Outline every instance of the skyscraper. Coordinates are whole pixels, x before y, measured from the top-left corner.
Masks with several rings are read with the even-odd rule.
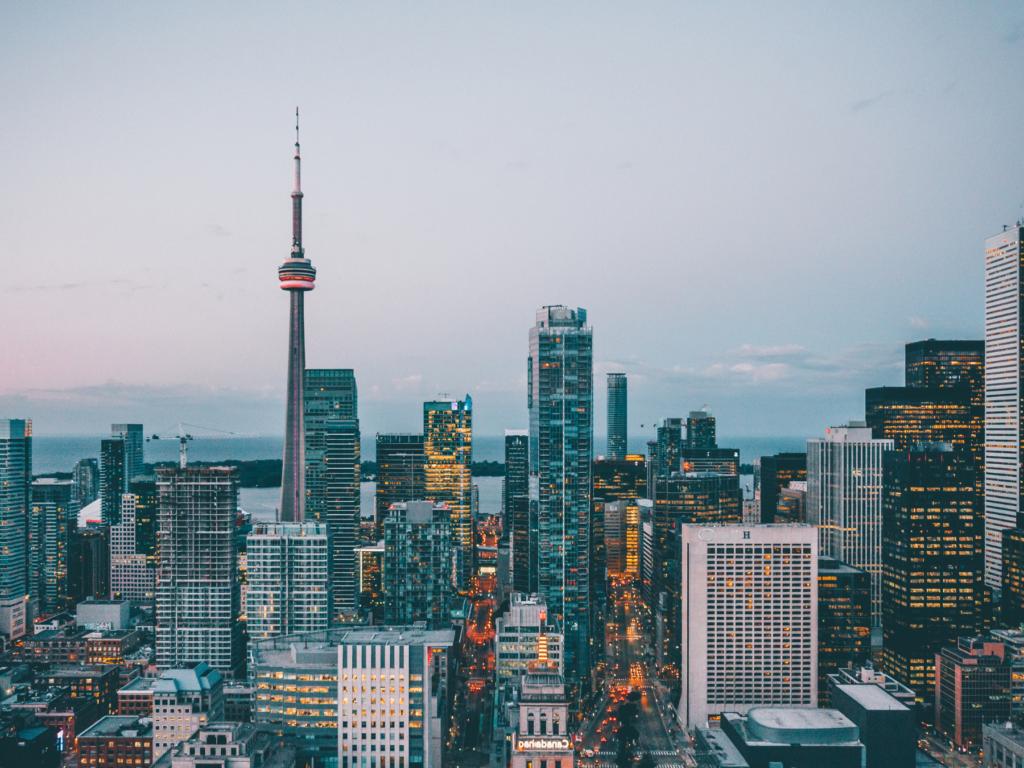
[[[905,379],[907,387],[968,388],[972,393],[972,402],[983,409],[984,403],[985,340],[942,340],[928,339],[922,341],[907,343],[905,349]]]
[[[73,482],[75,487],[76,497],[80,508],[88,505],[98,498],[99,490],[99,465],[96,458],[86,458],[78,461],[73,471]]]
[[[142,424],[111,424],[111,438],[122,440],[125,444],[124,456],[125,476],[125,489],[121,492],[128,492],[128,482],[144,473],[144,436]]]
[[[818,557],[818,706],[828,706],[828,676],[841,668],[859,668],[871,658],[871,577],[866,571],[848,565],[832,558]]]
[[[99,472],[100,482],[101,518],[104,524],[109,526],[116,525],[119,521],[121,496],[126,490],[125,448],[126,444],[124,440],[113,438],[102,440]]]
[[[818,586],[815,528],[809,525],[682,525],[681,530],[682,694],[676,712],[682,728],[705,727],[710,715],[726,712],[745,714],[753,706],[817,707],[818,646],[817,642]]]
[[[643,456],[627,454],[622,460],[600,459],[594,461],[594,495],[608,502],[623,499],[650,498],[647,483],[648,471],[647,462]]]
[[[26,634],[29,618],[26,613],[27,571],[28,564],[26,548],[32,469],[31,420],[1,419],[0,424],[0,555],[0,634],[5,634],[10,641]]]
[[[681,451],[684,446],[683,429],[683,420],[679,418],[666,418],[657,423],[657,475],[663,477],[670,476],[672,472],[678,472],[681,468]]]
[[[241,626],[239,622],[240,597],[235,532],[239,479],[236,467],[185,467],[157,469],[157,481],[160,497],[159,520],[159,562],[156,617],[157,663],[162,670],[190,662],[206,661],[211,667],[232,674],[241,663]]]
[[[949,444],[921,443],[914,450],[886,452],[884,459],[883,527],[883,595],[884,671],[914,690],[925,701],[931,701],[935,683],[935,657],[946,645],[955,644],[957,637],[974,635],[983,629],[983,561],[976,532],[981,523],[975,511],[975,459],[970,453],[951,450]]]
[[[627,439],[627,379],[625,373],[608,373],[607,378],[608,395],[607,408],[607,460],[623,460],[628,452]]]
[[[716,419],[710,412],[702,409],[698,411],[691,411],[687,419],[686,427],[687,429],[685,445],[691,449],[713,449],[717,447],[716,436]]]
[[[528,496],[529,460],[528,456],[529,430],[513,430],[505,429],[505,474],[503,488],[503,508],[504,512],[503,527],[503,535],[508,537],[512,529],[512,521],[513,499],[517,496]]]
[[[586,309],[572,310],[563,306],[548,306],[536,312],[536,324],[529,332],[528,406],[530,414],[530,446],[531,500],[535,494],[538,506],[538,591],[563,628],[565,639],[565,665],[570,679],[586,679],[590,671],[591,641],[589,623],[589,524],[593,437],[593,331],[587,324]]]
[[[512,497],[511,530],[512,589],[516,592],[528,592],[537,590],[538,539],[537,518],[537,504],[525,495]]]
[[[807,469],[807,453],[781,453],[774,456],[761,457],[758,481],[760,493],[760,522],[766,524],[774,523],[781,489],[787,488],[792,481],[806,481]]]
[[[1021,509],[1021,468],[1024,461],[1024,445],[1021,438],[1021,399],[1024,395],[1022,384],[1024,369],[1021,362],[1024,286],[1021,263],[1024,253],[1024,226],[1020,223],[988,239],[985,244],[985,491],[985,583],[994,588],[1001,587],[1001,548],[1003,531],[1018,526]]]
[[[474,545],[474,525],[471,512],[472,476],[472,399],[467,395],[464,401],[452,400],[430,401],[424,403],[424,439],[426,500],[448,505],[451,523],[452,584],[455,591],[462,593],[468,592],[472,576]]]
[[[290,292],[290,321],[285,434],[282,477],[282,499],[280,513],[280,522],[304,522],[306,464],[305,460],[304,395],[305,384],[304,315],[304,293],[314,288],[316,271],[305,257],[302,241],[302,202],[300,156],[298,136],[298,109],[296,109],[295,186],[291,196],[293,204],[293,240],[290,255],[278,270],[281,289]]]
[[[154,580],[157,566],[157,534],[159,507],[159,497],[155,475],[142,475],[131,480],[129,484],[130,493],[134,496],[135,510],[135,552],[146,557],[147,567],[154,572]]]
[[[820,554],[840,560],[852,566],[868,571],[872,577],[872,615],[873,627],[881,626],[882,518],[882,458],[885,451],[894,449],[891,439],[875,439],[864,421],[849,421],[845,426],[826,429],[826,438],[807,440],[807,521],[818,526]]]
[[[330,562],[334,619],[341,613],[354,610],[358,603],[355,569],[355,548],[359,545],[360,508],[360,435],[358,416],[358,398],[355,378],[351,369],[310,369],[305,371],[304,417],[305,443],[305,521],[326,523],[330,531],[331,543]]]
[[[425,499],[424,439],[422,434],[378,434],[376,436],[376,471],[375,518],[376,536],[383,537],[383,521],[387,517],[391,504]]]
[[[38,552],[39,596],[39,612],[49,614],[56,613],[68,608],[69,526],[76,526],[79,507],[77,492],[73,481],[62,481],[51,478],[41,478],[32,483],[32,516],[38,520],[41,537]]]
[[[328,525],[322,522],[300,523],[256,523],[247,537],[247,632],[252,639],[326,630],[330,624]]]
[[[451,559],[451,526],[450,511],[445,504],[435,504],[425,500],[394,504],[384,522],[383,585],[386,623],[393,625],[410,625],[416,621],[426,621],[429,629],[442,629],[449,626],[450,620],[448,612],[451,587],[449,571]]]
[[[124,600],[152,605],[155,601],[156,583],[156,571],[150,567],[147,556],[139,551],[137,540],[138,529],[137,518],[137,495],[129,493],[122,495],[120,522],[110,527],[110,576],[111,594],[113,599]]]

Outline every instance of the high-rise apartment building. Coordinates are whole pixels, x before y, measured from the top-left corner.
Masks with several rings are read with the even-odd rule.
[[[157,469],[157,481],[160,497],[158,538],[159,554],[156,613],[157,664],[163,670],[191,662],[205,661],[213,668],[233,674],[241,663],[241,626],[238,620],[240,607],[235,530],[239,481],[237,468],[189,466],[185,468]]]
[[[41,478],[32,483],[31,517],[35,523],[39,545],[36,554],[38,564],[36,569],[39,579],[39,612],[49,614],[60,612],[68,607],[69,526],[76,527],[79,506],[77,490],[73,481],[62,481],[51,478]]]
[[[472,514],[472,401],[468,394],[464,401],[452,400],[430,401],[424,403],[424,440],[426,487],[426,498],[438,504],[447,504],[450,513],[452,566],[450,571],[454,591],[468,593],[473,574],[474,526]]]
[[[514,592],[509,596],[509,610],[495,619],[495,671],[496,689],[500,689],[509,683],[518,684],[530,668],[547,667],[547,672],[563,674],[563,658],[561,652],[563,638],[560,629],[553,620],[549,621],[547,606],[539,595]]]
[[[817,634],[818,612],[817,532],[812,525],[681,525],[681,537],[682,693],[676,711],[681,728],[705,727],[709,719],[724,712],[746,713],[751,708],[761,706],[815,707],[818,702],[818,651]]]
[[[309,369],[305,371],[304,414],[305,444],[305,521],[324,523],[329,527],[331,544],[330,561],[332,592],[332,617],[354,610],[358,599],[355,578],[355,549],[359,544],[360,508],[360,437],[356,380],[351,369]]]
[[[819,553],[870,572],[872,578],[872,619],[874,628],[881,625],[882,523],[882,470],[883,452],[894,449],[892,439],[874,439],[865,422],[849,421],[845,426],[827,428],[825,438],[808,440],[807,461],[807,521],[819,527]]]
[[[102,524],[91,524],[86,527],[77,529],[73,534],[69,531],[69,593],[72,604],[91,598],[98,601],[108,600],[110,596],[110,529]]]
[[[829,707],[828,676],[843,668],[860,668],[871,658],[871,577],[866,571],[848,565],[832,558],[818,557],[818,706]]]
[[[655,483],[655,479],[658,475],[658,463],[657,459],[658,453],[658,443],[655,439],[647,442],[647,487],[649,491],[648,495],[653,499]]]
[[[1024,445],[1021,438],[1021,400],[1024,396],[1022,356],[1022,323],[1024,319],[1024,281],[1020,263],[1024,256],[1024,225],[1017,225],[985,240],[985,461],[985,579],[990,588],[1001,586],[1001,548],[1003,531],[1018,525],[1021,510],[1021,468],[1024,463]]]
[[[120,440],[124,442],[125,487],[123,492],[127,492],[130,481],[144,473],[144,441],[143,424],[111,424],[111,438]]]
[[[25,635],[31,619],[26,610],[26,597],[28,585],[28,559],[27,546],[29,508],[31,500],[32,456],[31,420],[0,419],[0,554],[0,633],[7,636],[8,642]]]
[[[657,423],[657,460],[656,471],[658,476],[670,476],[673,472],[681,471],[681,451],[685,444],[683,436],[683,418],[666,418]]]
[[[73,471],[73,482],[78,503],[80,508],[84,507],[96,500],[99,494],[99,464],[96,458],[86,458],[78,461]]]
[[[512,573],[512,587],[514,591],[528,593],[537,589],[539,543],[538,542],[537,505],[530,496],[513,496],[511,517],[512,533],[511,541]]]
[[[110,527],[110,581],[112,598],[118,600],[128,600],[134,603],[151,605],[155,602],[156,582],[156,570],[152,568],[146,554],[139,552],[138,541],[137,505],[138,497],[134,494],[122,494],[120,522]]]
[[[429,628],[439,629],[449,625],[448,609],[451,592],[450,564],[451,560],[451,515],[447,505],[422,500],[394,504],[384,523],[384,546],[383,569],[384,614],[386,623],[398,625],[426,621]]]
[[[591,502],[593,443],[593,338],[585,310],[551,305],[536,312],[536,324],[529,332],[528,406],[530,414],[530,463],[532,499],[535,493],[538,506],[538,589],[554,618],[560,622],[565,636],[565,664],[568,676],[576,681],[589,677],[591,653],[590,618],[589,518]]]
[[[789,487],[791,481],[806,481],[807,469],[807,453],[781,453],[773,456],[761,457],[756,482],[759,490],[760,522],[766,525],[775,522],[781,489]]]
[[[607,452],[606,459],[614,461],[624,460],[628,451],[627,426],[627,379],[625,373],[608,373],[607,378],[608,397],[607,404]]]
[[[505,429],[505,474],[502,492],[503,496],[503,535],[508,537],[512,529],[512,521],[513,499],[517,496],[528,496],[529,480],[529,430],[511,430]]]
[[[593,469],[594,496],[609,502],[630,499],[648,498],[647,472],[647,462],[643,456],[627,454],[622,460],[595,460]]]
[[[883,532],[883,601],[884,671],[917,692],[923,701],[932,702],[935,680],[935,656],[946,646],[955,643],[958,637],[974,635],[983,629],[983,560],[976,534],[981,524],[975,506],[975,459],[970,453],[952,450],[949,444],[919,444],[917,450],[887,452],[884,459]]]
[[[425,499],[424,439],[422,434],[377,434],[376,436],[376,465],[375,520],[376,536],[383,537],[383,522],[389,512],[391,504]]]
[[[103,439],[101,443],[101,450],[99,470],[100,482],[101,517],[103,524],[109,526],[116,525],[119,521],[121,495],[127,491],[125,460],[125,441],[118,439]]]
[[[717,447],[716,426],[716,419],[709,411],[700,410],[698,411],[691,411],[687,419],[686,426],[687,430],[685,444],[685,448],[696,449],[713,449]]]
[[[157,567],[157,532],[159,508],[159,496],[155,475],[142,475],[131,480],[129,484],[130,492],[135,498],[135,522],[136,526],[135,537],[136,554],[140,554],[146,557],[147,567],[155,572]]]
[[[330,617],[329,590],[329,536],[327,523],[307,522],[303,523],[256,523],[246,538],[247,588],[247,634],[252,638],[327,630]]]

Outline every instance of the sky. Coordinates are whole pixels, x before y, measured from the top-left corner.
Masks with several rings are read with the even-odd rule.
[[[653,420],[708,406],[722,435],[819,435],[828,426],[863,417],[865,387],[902,384],[903,344],[923,338],[982,338],[983,240],[1024,215],[1024,9],[1020,3],[301,3],[7,3],[0,15],[0,418],[33,418],[36,435],[100,434],[113,422],[142,422],[157,432],[181,421],[232,431],[277,435],[283,433],[288,301],[275,272],[289,252],[294,110],[301,106],[305,252],[317,270],[317,289],[306,296],[306,365],[355,369],[362,433],[420,430],[424,399],[472,395],[477,434],[526,427],[526,338],[539,306],[586,307],[595,338],[595,434],[605,435],[605,373],[628,373],[630,435],[650,432]]]

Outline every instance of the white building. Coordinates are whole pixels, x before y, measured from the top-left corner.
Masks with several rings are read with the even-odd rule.
[[[725,711],[744,714],[754,706],[817,707],[817,531],[811,525],[681,525],[681,696],[676,713],[682,728],[701,727]]]
[[[327,630],[330,615],[329,591],[328,528],[326,523],[308,522],[304,523],[256,523],[247,537],[246,572],[247,591],[246,604],[247,630],[251,638]]]
[[[188,739],[196,732],[210,723],[223,719],[224,713],[223,690],[223,675],[203,662],[165,671],[152,688],[153,714],[154,729],[153,734],[154,758],[158,757],[177,744]]]
[[[572,768],[574,755],[568,718],[564,679],[561,675],[532,671],[523,677],[520,689],[517,726],[513,738],[510,768]]]
[[[807,522],[818,526],[820,554],[837,559],[869,572],[872,578],[872,625],[877,628],[881,625],[882,506],[883,453],[894,448],[894,440],[872,438],[872,432],[863,421],[849,421],[845,426],[828,428],[825,438],[807,440]]]
[[[1020,468],[1023,461],[1020,418],[1021,378],[1021,324],[1022,320],[1020,259],[1023,252],[1024,226],[1015,226],[987,239],[985,246],[985,581],[990,587],[1001,588],[1002,564],[1002,530],[1015,527],[1020,504]]]
[[[31,421],[0,419],[0,552],[4,553],[0,566],[0,634],[5,635],[8,641],[16,639],[25,634],[34,617],[27,615],[26,608],[27,582],[26,578],[27,554],[26,550],[27,520],[30,502],[31,468]]]
[[[120,523],[112,526],[110,542],[111,594],[116,599],[152,604],[155,598],[156,572],[147,566],[147,555],[137,553],[136,534],[137,530],[136,517],[137,495],[129,493],[121,495],[121,508]]]
[[[552,673],[564,674],[562,649],[563,637],[554,617],[549,618],[546,603],[539,594],[511,593],[509,600],[509,612],[495,619],[496,631],[495,653],[496,690],[508,683],[518,683],[531,666],[546,665]]]
[[[423,626],[358,629],[338,634],[338,768],[369,768],[382,764],[390,768],[442,768],[454,672],[453,646],[456,638],[453,630],[428,630]]]

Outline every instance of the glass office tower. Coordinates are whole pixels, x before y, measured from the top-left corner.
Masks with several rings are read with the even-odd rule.
[[[625,373],[608,373],[607,378],[608,397],[607,404],[607,459],[615,461],[624,460],[627,453],[627,380]]]
[[[464,401],[452,400],[430,401],[424,403],[424,442],[426,499],[449,506],[451,524],[452,585],[455,592],[464,593],[469,591],[473,574],[474,528],[472,513],[472,399],[467,395]]]

